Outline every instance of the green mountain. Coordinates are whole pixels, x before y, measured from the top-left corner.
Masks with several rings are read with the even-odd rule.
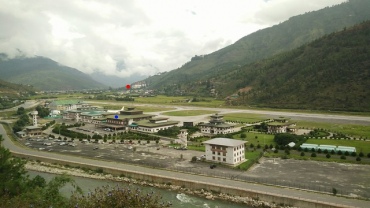
[[[244,66],[237,70],[227,73],[223,76],[213,79],[214,83],[219,83],[215,87],[226,94],[238,93],[237,98],[228,100],[231,105],[254,105],[281,108],[301,108],[318,109],[364,111],[370,111],[370,21],[368,21],[342,31],[326,35],[322,38],[288,52],[282,53],[273,57]]]
[[[35,94],[35,89],[32,88],[34,87],[27,85],[20,85],[8,82],[5,81],[0,79],[0,97],[18,98],[23,97],[28,97],[26,96]]]
[[[44,57],[24,58],[25,57],[20,58],[8,59],[3,53],[0,58],[0,69],[1,79],[3,79],[13,83],[31,85],[37,89],[46,91],[55,90],[72,90],[91,89],[104,88],[104,85],[94,80],[89,76],[71,67],[63,66],[52,60]]]
[[[346,27],[350,27],[363,21],[370,19],[370,0],[348,0],[350,1],[332,7],[328,7],[317,11],[307,13],[293,17],[282,23],[266,29],[260,30],[243,38],[229,46],[207,55],[195,56],[181,67],[172,71],[149,77],[145,80],[149,88],[168,94],[208,95],[213,86],[218,84],[211,80],[218,77],[222,77],[233,71],[238,71],[243,66],[298,47],[302,45],[315,40],[327,34],[342,30]],[[227,94],[221,89],[217,89],[222,97]]]

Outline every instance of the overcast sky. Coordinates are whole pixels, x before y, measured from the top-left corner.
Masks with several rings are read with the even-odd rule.
[[[21,51],[29,56],[38,55],[48,57],[60,63],[88,73],[98,70],[110,75],[126,77],[136,73],[143,75],[152,75],[162,71],[169,71],[179,67],[188,61],[195,55],[207,54],[222,48],[255,31],[264,28],[283,22],[292,16],[338,4],[346,0],[208,0],[104,0],[99,1],[87,0],[0,0],[0,51],[14,57]]]

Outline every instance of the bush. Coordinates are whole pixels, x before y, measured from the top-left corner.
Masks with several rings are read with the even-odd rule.
[[[313,152],[311,155],[311,157],[316,157],[317,156],[316,153]]]
[[[191,162],[196,162],[197,161],[197,157],[195,156],[193,156],[191,160]]]
[[[345,160],[346,158],[347,157],[343,155],[339,158]]]
[[[351,156],[356,157],[357,156],[356,152],[352,152],[351,155]]]
[[[332,191],[333,195],[336,195],[338,191],[336,190],[338,189],[332,188]]]
[[[274,153],[278,153],[278,149],[276,149],[275,148]]]
[[[370,158],[370,153],[369,154],[368,152],[367,157]]]
[[[305,153],[303,152],[301,152],[300,156],[305,156]]]
[[[328,154],[329,153],[327,149],[326,148],[323,152],[323,153]]]
[[[337,153],[338,155],[342,155],[343,154],[341,150],[340,149]]]
[[[349,156],[349,152],[347,151],[345,151],[344,154],[345,156]]]
[[[240,136],[240,138],[246,138],[248,136],[244,133],[243,132]]]
[[[328,159],[332,156],[330,154],[326,154],[326,158],[328,158]]]
[[[362,158],[358,157],[357,156],[356,161],[361,161],[361,159]]]
[[[322,153],[322,150],[320,149],[318,149],[318,153]]]
[[[359,157],[363,157],[364,155],[363,151],[362,153],[361,151],[359,154]]]

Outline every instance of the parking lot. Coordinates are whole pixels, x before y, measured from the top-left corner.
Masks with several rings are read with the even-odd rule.
[[[67,141],[40,137],[40,138],[35,137],[30,140],[26,138],[20,139],[20,142],[31,148],[41,151],[47,151],[62,154],[67,154],[91,158],[143,165],[158,168],[164,168],[178,171],[191,172],[198,174],[204,174],[264,183],[275,185],[282,185],[331,193],[332,188],[336,188],[342,194],[354,196],[367,196],[370,191],[370,165],[361,165],[312,161],[292,160],[287,160],[263,158],[248,171],[242,171],[219,165],[210,169],[210,163],[199,161],[195,163],[190,162],[191,158],[195,156],[199,157],[204,154],[203,152],[188,150],[177,150],[171,147],[170,141],[161,139],[157,145],[154,140],[149,143],[145,141],[140,144],[135,139],[132,144],[127,140],[122,143],[105,143],[101,144],[89,142],[87,140],[79,141],[68,138]],[[87,130],[75,129],[92,135],[97,131],[102,134],[108,132],[103,129],[96,129],[92,126],[80,127]],[[51,134],[58,138],[58,134]]]

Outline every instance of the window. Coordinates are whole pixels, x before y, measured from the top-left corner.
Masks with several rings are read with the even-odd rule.
[[[215,154],[214,150],[212,153],[213,154]]]
[[[212,160],[215,160],[215,156],[214,157],[213,155]]]
[[[218,157],[218,161],[221,161],[221,159],[222,158]]]
[[[220,153],[219,151],[217,155],[220,155]]]
[[[226,153],[224,151],[223,156],[226,156]]]
[[[223,162],[226,162],[226,158],[223,158]]]

